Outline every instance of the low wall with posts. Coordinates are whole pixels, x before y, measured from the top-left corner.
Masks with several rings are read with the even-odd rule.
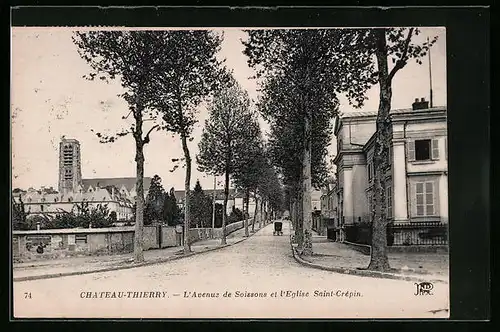
[[[214,228],[216,229],[208,228],[190,228],[190,242],[193,243],[197,241],[209,239],[218,239],[222,238],[222,228]],[[226,225],[226,236],[240,229],[244,228],[244,221],[239,221]],[[249,219],[248,222],[249,227],[251,227],[253,223],[253,219]]]
[[[87,229],[78,228],[70,229],[53,229],[22,231],[13,231],[12,236],[12,241],[13,255],[15,259],[22,259],[59,258],[83,255],[120,254],[132,252],[134,247],[134,238],[135,230],[133,226],[126,227],[118,227]],[[143,232],[144,250],[169,247],[180,245],[180,234],[177,234],[174,227],[160,226],[145,226]],[[38,248],[41,244],[43,251]]]
[[[135,230],[134,226],[117,227],[88,229],[79,228],[67,229],[52,229],[21,231],[12,231],[12,245],[14,259],[18,260],[61,258],[82,255],[104,255],[129,253],[133,251]],[[143,235],[143,250],[180,246],[182,234],[177,232],[175,227],[162,225],[144,226]],[[208,239],[218,239],[222,237],[222,229],[202,228],[190,229],[190,243]],[[226,235],[244,227],[244,221],[239,221],[226,226]],[[249,226],[251,227],[253,220],[249,220]]]

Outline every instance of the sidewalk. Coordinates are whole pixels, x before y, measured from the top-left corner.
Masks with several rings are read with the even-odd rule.
[[[181,258],[196,254],[214,250],[238,243],[246,239],[244,235],[244,228],[229,234],[226,238],[227,245],[223,246],[220,245],[221,239],[210,239],[196,242],[191,245],[192,254],[186,255],[183,254],[183,247],[173,247],[161,249],[153,249],[144,251],[145,262],[140,264],[135,264],[133,260],[133,253],[117,255],[109,255],[77,257],[53,260],[44,260],[13,264],[13,280],[18,281],[56,277],[107,271],[153,264]],[[251,226],[249,227],[250,237],[259,230],[259,225],[255,224],[255,233],[251,233]]]
[[[370,262],[370,255],[366,255],[354,249],[346,244],[331,241],[324,236],[320,236],[313,231],[313,256],[299,256],[298,259],[311,264],[310,266],[334,271],[336,270],[348,273],[364,274],[368,275],[371,272],[366,270]],[[425,253],[389,253],[388,255],[391,271],[387,272],[390,276],[402,279],[409,278],[449,283],[449,257],[448,253]]]

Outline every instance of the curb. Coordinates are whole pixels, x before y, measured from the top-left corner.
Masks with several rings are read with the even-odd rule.
[[[244,241],[251,237],[262,229],[268,225],[264,225],[263,227],[257,230],[253,233],[250,232],[248,237],[243,237],[242,239],[238,240],[231,244],[221,245],[216,247],[203,250],[197,252],[193,252],[186,254],[178,255],[141,263],[137,264],[133,264],[124,266],[117,266],[104,268],[93,270],[86,271],[64,272],[51,274],[30,276],[18,277],[13,277],[13,282],[30,281],[34,280],[49,279],[61,277],[80,275],[90,274],[95,273],[108,272],[118,270],[123,270],[158,264],[177,260],[221,249],[235,245]]]
[[[296,249],[291,245],[292,253],[295,260],[300,264],[308,267],[331,272],[342,274],[346,274],[351,275],[362,277],[381,278],[386,279],[401,280],[408,281],[423,282],[442,283],[447,284],[447,282],[443,280],[437,279],[432,280],[421,278],[388,273],[384,272],[373,271],[353,269],[347,268],[333,267],[329,267],[309,262],[300,257]]]

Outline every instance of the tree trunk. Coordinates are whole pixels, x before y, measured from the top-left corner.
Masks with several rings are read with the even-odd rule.
[[[143,244],[144,207],[145,204],[143,183],[144,179],[144,152],[143,154],[144,142],[142,136],[142,118],[141,109],[134,115],[136,118],[136,129],[134,135],[136,143],[136,155],[135,159],[136,163],[136,210],[134,242],[134,262],[139,263],[144,261]]]
[[[302,254],[305,255],[312,255],[313,252],[312,247],[312,223],[311,200],[311,122],[311,112],[308,111],[309,114],[305,117],[305,127],[306,143],[304,148],[303,171],[303,176],[302,180],[303,192],[302,203],[304,238],[304,244]]]
[[[372,225],[372,246],[370,263],[367,269],[381,271],[385,271],[390,269],[387,253],[387,238],[386,229],[387,223],[385,193],[386,182],[385,175],[387,167],[388,147],[390,137],[389,128],[389,115],[391,104],[392,92],[388,69],[386,43],[385,29],[377,29],[376,34],[377,42],[376,55],[379,73],[380,99],[376,127],[376,138],[374,150],[374,182],[373,191],[375,209],[374,209]]]
[[[302,190],[298,190],[297,193],[297,197],[295,205],[296,225],[295,231],[295,235],[296,243],[298,244],[298,248],[300,252],[303,250],[304,242],[303,221],[303,216],[302,209],[303,211],[302,196]]]
[[[245,197],[246,201],[245,216],[244,226],[245,228],[245,236],[248,237],[249,235],[248,223],[249,215],[249,202],[250,194],[248,189],[247,188]]]
[[[264,199],[261,199],[260,203],[259,220],[259,229],[263,228],[262,227],[263,217],[263,209]]]
[[[191,167],[191,159],[189,151],[187,144],[187,138],[185,134],[181,134],[181,138],[183,150],[186,163],[185,188],[185,195],[184,218],[184,253],[187,254],[191,252],[190,239],[190,231],[189,233],[190,227],[190,189]]]
[[[254,232],[255,230],[255,226],[257,214],[258,204],[258,199],[256,194],[254,194],[255,207],[254,212],[252,227],[252,230],[250,231]]]
[[[226,233],[227,213],[227,208],[229,189],[229,171],[227,166],[226,168],[225,176],[224,195],[223,213],[222,232],[221,245],[225,245],[226,243]]]

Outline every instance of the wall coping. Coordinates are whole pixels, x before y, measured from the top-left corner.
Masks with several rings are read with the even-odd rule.
[[[12,231],[12,235],[28,235],[51,234],[87,234],[104,233],[127,232],[135,232],[135,226],[122,226],[120,227],[98,228],[81,228],[59,229],[53,229],[31,230],[27,230],[23,231],[19,230]],[[241,221],[235,222],[226,226],[226,228],[231,225],[238,224],[242,224],[234,227],[242,226],[244,221]],[[213,228],[190,228],[190,230],[202,230],[211,229]],[[175,228],[172,226],[161,226],[167,228]],[[154,226],[144,226],[144,228],[149,227],[157,227],[153,225]],[[220,227],[214,229],[222,229]],[[251,220],[249,218],[249,223]]]
[[[27,235],[50,234],[80,234],[84,233],[85,234],[104,233],[127,232],[135,232],[135,226],[126,226],[124,227],[120,227],[98,228],[82,228],[60,229],[54,229],[32,230],[21,231],[17,230],[12,232],[13,235]]]

